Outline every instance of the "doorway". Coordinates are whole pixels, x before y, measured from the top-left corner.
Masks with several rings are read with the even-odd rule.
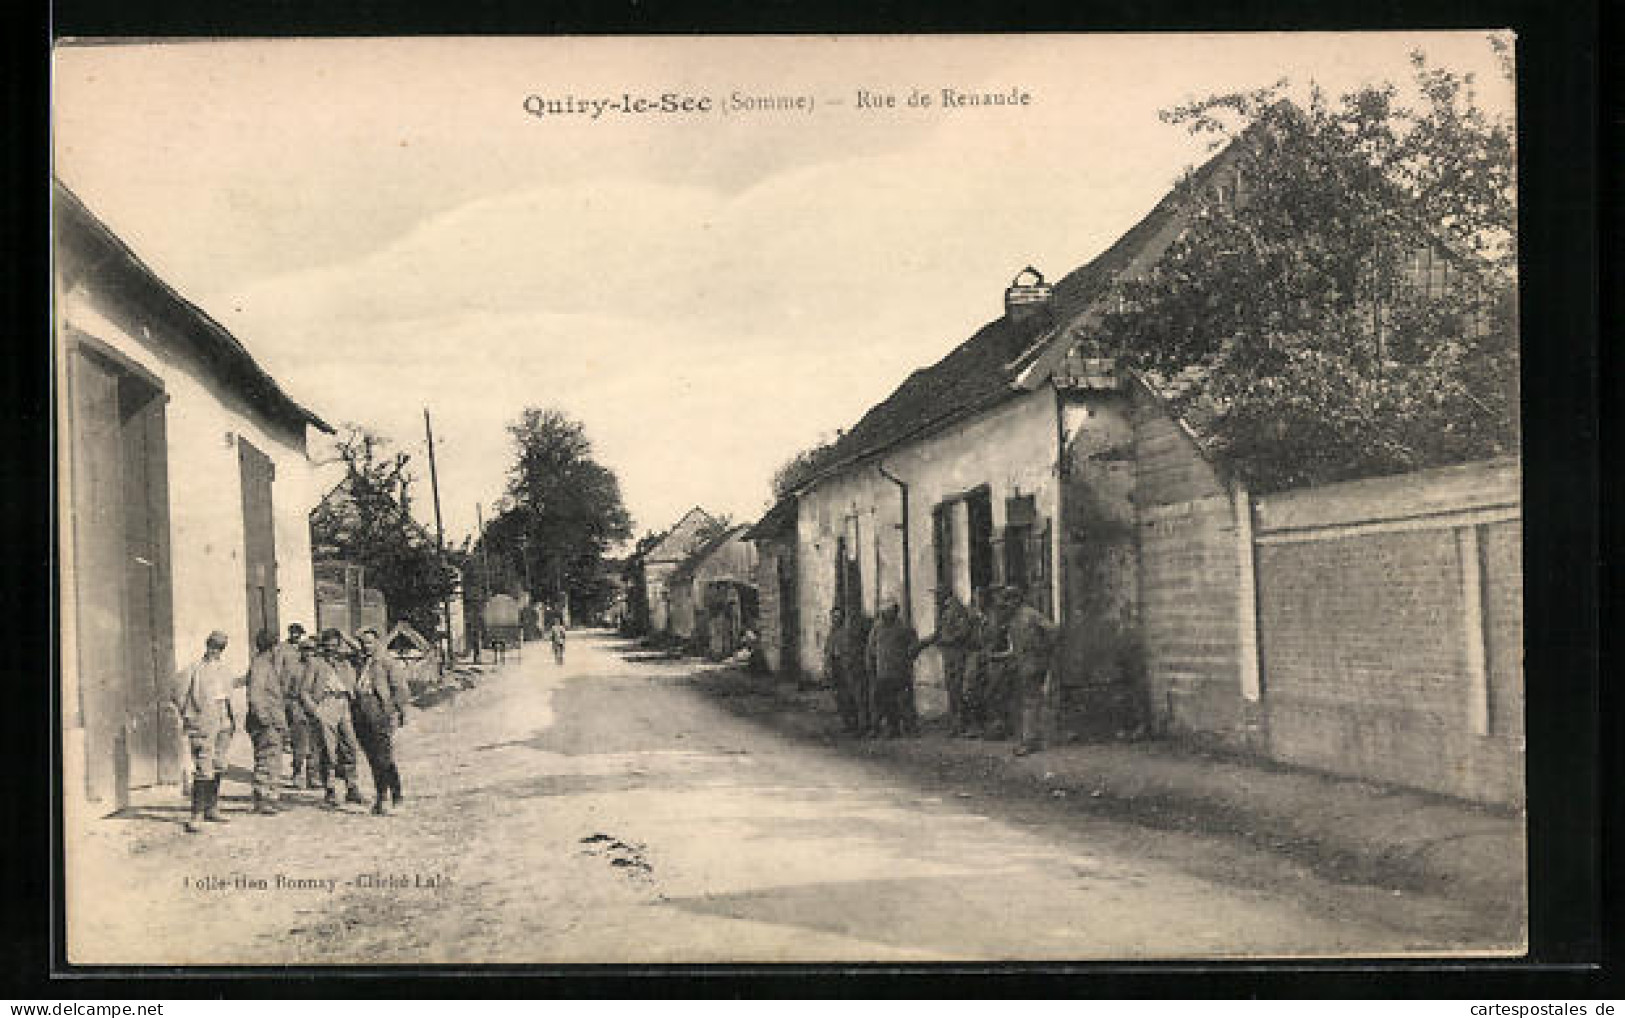
[[[129,790],[176,779],[178,734],[165,711],[174,664],[167,474],[166,398],[159,380],[82,339],[73,343],[68,356],[68,418],[65,423],[71,449],[71,511],[74,572],[62,581],[74,594],[78,696],[75,719],[85,732],[86,796],[125,803]]]

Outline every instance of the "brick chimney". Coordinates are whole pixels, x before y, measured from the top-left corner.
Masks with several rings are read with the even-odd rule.
[[[1047,318],[1050,314],[1053,288],[1046,283],[1042,274],[1030,265],[1017,274],[1005,292],[1005,315],[1012,323],[1042,315]]]

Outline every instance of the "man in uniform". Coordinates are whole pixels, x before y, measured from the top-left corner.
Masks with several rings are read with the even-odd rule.
[[[308,657],[301,648],[306,632],[300,623],[293,623],[288,626],[286,640],[276,644],[273,653],[274,662],[281,681],[288,749],[290,753],[292,768],[289,780],[291,787],[316,787],[317,780],[313,763],[312,743],[309,720],[299,696]]]
[[[248,710],[245,727],[252,741],[255,761],[252,788],[255,813],[273,815],[278,812],[274,805],[277,798],[276,784],[280,774],[283,742],[287,732],[287,712],[283,689],[283,680],[277,661],[277,652],[280,648],[275,636],[268,630],[261,630],[256,636],[256,653],[250,665],[247,687]]]
[[[969,611],[949,587],[936,590],[937,616],[935,642],[939,650],[948,700],[950,735],[961,735],[968,723],[965,693],[965,674],[968,654],[972,651],[975,634],[974,621]]]
[[[328,808],[339,808],[335,782],[344,781],[347,786],[345,798],[347,802],[366,803],[356,784],[356,738],[350,714],[350,701],[354,695],[355,673],[344,653],[344,638],[338,630],[330,628],[322,632],[320,654],[313,658],[302,689],[302,700],[307,711],[316,721],[315,729],[323,752],[322,777],[326,791],[324,803]]]
[[[394,756],[393,735],[396,726],[405,726],[410,693],[401,663],[384,649],[376,630],[367,627],[359,633],[362,654],[356,676],[355,693],[351,703],[353,721],[358,740],[367,757],[372,774],[375,793],[374,814],[387,815],[386,794],[398,808],[402,798],[400,778]]]
[[[868,636],[866,656],[872,682],[872,711],[876,732],[894,737],[905,733],[913,735],[913,665],[915,657],[933,641],[920,641],[911,625],[901,619],[899,605],[888,601]]]
[[[1013,681],[1015,704],[1019,711],[1019,742],[1015,750],[1016,755],[1025,755],[1043,748],[1041,730],[1046,683],[1054,641],[1055,626],[1034,608],[1024,602],[1021,591],[1013,588],[1005,590],[1001,598],[1008,649],[1005,653],[1010,677]]]
[[[1000,602],[1003,588],[991,587],[980,590],[978,650],[975,655],[976,672],[975,691],[976,711],[983,739],[1003,739],[1010,726],[1010,687],[1008,661],[1007,633]]]
[[[182,719],[193,762],[193,775],[190,817],[185,826],[187,833],[200,833],[204,821],[226,823],[218,808],[219,787],[228,749],[237,728],[230,697],[237,680],[221,658],[229,640],[224,632],[217,630],[208,635],[203,658],[183,671],[171,697]]]
[[[824,666],[825,679],[834,689],[838,711],[842,720],[843,728],[848,734],[860,734],[863,730],[863,716],[859,709],[855,679],[850,673],[851,647],[851,632],[846,623],[843,609],[837,605],[830,612],[831,625],[825,645]]]

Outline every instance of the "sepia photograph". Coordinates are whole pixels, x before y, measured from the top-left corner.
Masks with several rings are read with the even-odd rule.
[[[1528,929],[1516,90],[1517,36],[1495,26],[1453,31],[962,35],[61,39],[52,51],[51,217],[63,962],[76,966],[852,965],[1524,958]]]

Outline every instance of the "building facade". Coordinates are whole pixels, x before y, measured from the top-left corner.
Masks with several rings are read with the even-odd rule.
[[[316,601],[307,516],[318,495],[306,444],[310,429],[332,433],[329,425],[293,401],[228,332],[166,284],[59,182],[53,193],[60,580],[60,643],[64,788],[70,800],[121,804],[131,788],[178,780],[179,735],[167,704],[177,669],[202,653],[206,636],[216,628],[230,634],[227,662],[246,670],[254,632],[314,621]]]
[[[1201,433],[1172,409],[1171,398],[1201,382],[1198,368],[1165,379],[1123,369],[1091,338],[1096,322],[1122,295],[1121,284],[1151,270],[1184,229],[1194,192],[1240,193],[1232,148],[1198,169],[1102,255],[1049,286],[1029,268],[1007,288],[1005,314],[908,379],[839,438],[820,471],[794,491],[795,662],[805,674],[820,670],[834,606],[869,618],[893,601],[922,636],[935,630],[934,591],[945,589],[969,603],[993,586],[1015,587],[1059,628],[1047,710],[1052,735],[1092,738],[1153,734],[1192,738],[1298,765],[1503,805],[1523,802],[1520,517],[1516,459],[1254,497],[1208,450]],[[928,650],[915,668],[922,714],[944,707],[939,658]]]

